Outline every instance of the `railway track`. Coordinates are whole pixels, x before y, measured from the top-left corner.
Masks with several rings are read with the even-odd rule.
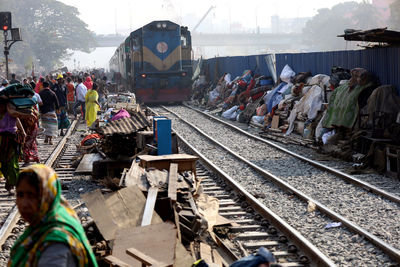
[[[219,201],[219,214],[232,222],[233,226],[229,228],[229,232],[217,236],[217,241],[224,250],[228,256],[225,260],[230,264],[235,260],[248,255],[257,251],[259,247],[263,246],[267,248],[272,252],[279,263],[283,266],[291,267],[298,266],[334,266],[334,264],[314,246],[277,216],[246,191],[224,172],[210,162],[200,153],[188,143],[182,137],[178,135],[181,142],[185,143],[184,145],[186,152],[193,153],[200,157],[202,163],[198,164],[196,172],[197,178],[201,180],[201,185],[205,193],[218,199]]]
[[[216,197],[220,203],[219,214],[224,217],[230,220],[233,224],[228,233],[221,236],[217,235],[217,239],[220,246],[224,248],[227,262],[229,265],[232,261],[256,252],[259,247],[263,246],[269,249],[274,255],[279,263],[283,266],[334,266],[336,265],[317,248],[307,240],[297,231],[264,205],[260,201],[247,191],[229,175],[211,161],[202,153],[193,146],[177,131],[176,133],[180,141],[179,147],[188,153],[196,155],[201,159],[198,163],[196,173],[206,194]]]
[[[196,112],[187,108],[179,107],[165,109],[158,109],[159,113],[163,113],[172,119],[175,130],[191,143],[202,153],[211,158],[214,163],[229,174],[254,196],[274,211],[306,237],[338,265],[361,265],[365,264],[380,265],[388,265],[400,262],[400,253],[396,247],[398,239],[394,238],[390,239],[386,236],[397,235],[398,217],[389,218],[387,214],[396,214],[399,210],[397,202],[388,199],[384,199],[384,195],[377,196],[373,190],[367,190],[345,182],[339,189],[341,195],[346,196],[348,188],[343,186],[352,186],[351,194],[355,194],[350,200],[341,202],[341,198],[337,199],[337,193],[333,190],[326,190],[325,186],[332,180],[338,181],[338,177],[332,177],[332,172],[324,172],[325,180],[312,183],[308,180],[316,180],[323,171],[303,162],[293,164],[300,168],[302,164],[307,164],[306,175],[313,179],[307,180],[301,172],[295,168],[287,170],[285,165],[271,173],[261,159],[271,162],[275,160],[281,162],[281,155],[277,152],[266,151],[266,154],[258,156],[254,154],[264,150],[265,143],[241,132],[236,132],[209,118],[201,119],[202,115],[192,116],[193,124],[185,120],[183,116]],[[370,198],[376,199],[377,209],[382,209],[381,221],[386,220],[388,224],[392,223],[392,228],[381,229],[381,232],[376,232],[368,220],[375,210],[369,206],[371,212],[364,212],[369,209],[362,203]],[[342,227],[330,229],[323,228],[332,221],[341,222]],[[314,203],[318,209],[314,212],[306,212],[309,203]],[[355,222],[363,219],[367,219],[361,227]],[[352,201],[361,206],[346,207]],[[226,145],[222,144],[222,135],[228,140]],[[342,207],[345,213],[336,208],[335,204]],[[179,110],[180,115],[173,113],[172,109]],[[208,135],[204,132],[207,127]],[[360,204],[355,200],[361,199]],[[240,155],[234,151],[241,151]],[[361,210],[363,214],[356,214]],[[228,135],[227,130],[233,134]],[[230,143],[236,139],[235,144]],[[257,147],[256,152],[252,147]],[[333,198],[336,203],[331,203]],[[300,181],[295,177],[301,177]],[[283,157],[287,160],[287,155]],[[320,197],[318,193],[324,197]]]
[[[0,212],[1,210],[0,218],[2,221],[0,231],[0,243],[1,247],[0,256],[0,265],[4,266],[8,260],[8,256],[11,248],[17,238],[25,229],[25,222],[20,217],[15,201],[15,195],[8,195],[4,187],[5,183],[3,178],[0,185],[1,198],[0,201]],[[64,137],[57,137],[54,141],[54,145],[47,145],[43,144],[44,138],[42,135],[38,136],[38,150],[42,163],[52,167],[56,170],[62,183],[63,187],[68,183],[68,179],[72,178],[75,169],[62,169],[55,167],[61,162],[67,160],[71,161],[72,157],[76,155],[76,147],[68,143],[69,139],[75,131],[78,124],[78,120],[74,120]]]
[[[340,178],[355,185],[363,188],[368,191],[381,196],[387,199],[396,203],[400,203],[400,192],[398,189],[398,182],[391,180],[389,181],[395,185],[391,187],[387,186],[382,186],[382,181],[374,181],[368,182],[343,172],[335,168],[322,163],[317,160],[313,160],[306,157],[297,153],[293,152],[286,148],[263,138],[258,137],[228,122],[185,104],[184,106],[204,116],[222,124],[230,129],[232,129],[249,137],[256,141],[259,141],[293,157],[324,171],[331,173]]]

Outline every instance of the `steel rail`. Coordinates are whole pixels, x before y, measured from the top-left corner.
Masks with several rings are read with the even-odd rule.
[[[322,170],[326,171],[335,175],[345,180],[361,187],[368,191],[384,197],[396,203],[400,204],[400,197],[379,188],[373,185],[356,178],[356,177],[347,174],[336,169],[322,164],[318,162],[305,157],[298,154],[280,146],[269,141],[249,133],[238,127],[213,116],[195,108],[191,107],[187,104],[183,104],[184,106],[193,110],[205,116],[221,123],[252,138],[267,144],[275,148],[292,156],[310,164]]]
[[[3,225],[0,230],[0,245],[5,243],[5,242],[12,230],[13,225],[19,220],[20,216],[17,206],[15,204],[12,209]],[[47,159],[44,164],[51,167],[54,163],[63,149],[70,135],[71,135],[77,124],[77,120],[74,120],[64,137],[60,140],[56,147]]]
[[[268,220],[278,229],[283,233],[302,251],[318,266],[336,266],[333,262],[314,245],[309,241],[299,232],[287,223],[281,218],[252,195],[230,176],[204,156],[202,153],[195,148],[175,130],[173,129],[179,139],[196,155],[201,159],[202,163],[217,174],[221,178],[229,184],[239,195],[243,196],[250,205],[262,216]]]
[[[370,233],[361,227],[347,219],[342,216],[321,203],[315,200],[281,179],[258,166],[241,156],[236,153],[224,145],[214,139],[205,133],[197,127],[184,119],[169,109],[163,106],[163,108],[197,131],[202,135],[218,146],[219,146],[225,150],[233,156],[237,158],[251,167],[260,174],[273,182],[278,185],[282,188],[294,194],[301,199],[308,203],[310,201],[314,202],[316,206],[319,210],[335,220],[342,222],[342,224],[346,226],[354,232],[363,236],[367,239],[372,243],[378,247],[388,255],[397,262],[400,263],[400,251],[381,239],[374,235]]]

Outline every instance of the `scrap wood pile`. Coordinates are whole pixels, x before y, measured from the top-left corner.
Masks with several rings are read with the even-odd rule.
[[[151,123],[144,112],[137,106],[133,109],[109,109],[106,113],[102,115],[100,121],[97,122],[97,127],[94,128],[94,133],[90,133],[84,136],[78,148],[82,153],[83,155],[93,153],[100,153],[103,158],[108,158],[112,159],[121,158],[128,158],[140,152],[144,147],[137,147],[138,133],[151,128]]]
[[[330,75],[321,74],[313,75],[309,72],[301,72],[296,74],[287,64],[283,69],[276,83],[272,85],[272,78],[259,75],[247,70],[240,76],[232,80],[229,73],[223,75],[216,84],[212,86],[201,96],[194,90],[192,103],[210,110],[211,114],[217,114],[227,119],[246,123],[250,123],[263,129],[260,135],[279,139],[289,143],[295,143],[325,150],[347,160],[351,160],[355,152],[368,153],[361,147],[369,147],[364,138],[384,139],[388,140],[393,144],[399,144],[400,120],[400,98],[394,86],[390,85],[380,85],[378,79],[370,72],[361,68],[357,68],[350,70],[339,67],[332,67]],[[290,136],[292,132],[296,132],[300,137]],[[350,143],[356,143],[357,147],[352,147]],[[200,85],[200,79],[195,84]]]
[[[191,266],[195,260],[207,257],[205,251],[209,251],[208,262],[217,261],[222,265],[223,261],[217,250],[213,249],[213,230],[215,226],[229,225],[229,221],[218,215],[219,203],[218,199],[203,193],[200,182],[196,176],[196,165],[197,157],[185,154],[174,154],[163,156],[142,155],[138,157],[139,162],[133,161],[131,167],[121,178],[120,184],[125,187],[115,192],[103,195],[100,189],[81,195],[100,234],[96,237],[91,233],[93,248],[99,260],[117,266],[141,266],[141,264],[159,266]],[[213,260],[211,255],[215,255]]]
[[[142,111],[131,111],[130,113],[124,109],[122,109],[117,113],[116,113],[106,125],[102,127],[99,127],[95,130],[104,137],[100,140],[100,147],[102,152],[111,158],[115,158],[119,156],[131,157],[137,152],[136,145],[136,133],[143,130],[148,129],[151,125],[146,116]]]

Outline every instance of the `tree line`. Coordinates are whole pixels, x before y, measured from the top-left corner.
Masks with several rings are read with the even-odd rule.
[[[10,57],[20,68],[24,67],[29,74],[32,64],[43,67],[47,70],[51,70],[62,65],[62,60],[68,59],[71,50],[89,52],[93,50],[95,45],[94,33],[89,30],[87,24],[78,17],[79,13],[78,9],[55,0],[0,0],[0,10],[12,12],[12,21],[13,27],[17,27],[21,29],[21,35],[24,42],[18,42],[14,44],[10,52]]]
[[[346,44],[343,38],[336,37],[337,35],[344,34],[344,30],[348,29],[365,30],[376,28],[388,27],[388,29],[395,30],[400,30],[400,0],[395,0],[390,6],[390,18],[383,17],[382,12],[369,2],[365,0],[359,3],[353,1],[341,3],[336,5],[331,8],[327,8],[319,9],[317,14],[309,20],[303,30],[303,41],[305,45],[307,45],[309,50],[319,51],[338,50],[343,50],[349,45],[347,48],[355,48],[354,43]]]

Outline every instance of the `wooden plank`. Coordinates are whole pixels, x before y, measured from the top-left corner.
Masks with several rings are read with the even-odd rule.
[[[177,211],[176,210],[176,205],[174,205],[173,208],[174,216],[175,224],[177,227],[178,238],[178,242],[181,242],[181,235],[180,228],[179,219],[179,215]]]
[[[223,267],[223,260],[221,256],[218,252],[217,250],[213,249],[212,251],[213,259],[214,263],[218,266]]]
[[[233,221],[230,220],[218,214],[217,217],[216,224],[215,222],[214,226],[231,225],[232,225]]]
[[[235,261],[238,259],[232,259],[222,247],[218,246],[215,250],[221,258],[220,258],[222,262],[222,265],[227,267]]]
[[[170,163],[178,163],[178,172],[189,171],[196,173],[195,164],[198,159],[198,157],[186,154],[173,154],[171,155],[156,156],[148,155],[143,155],[139,156],[140,162],[140,166],[147,169],[152,167],[156,168],[160,170],[168,170]]]
[[[133,257],[141,262],[146,266],[153,266],[162,267],[167,266],[171,266],[173,265],[168,265],[162,262],[160,262],[156,260],[150,256],[143,253],[137,249],[132,247],[132,248],[127,249],[126,252],[129,255]]]
[[[198,158],[199,157],[187,154],[173,154],[169,155],[156,156],[150,155],[143,155],[139,156],[139,159],[142,160],[149,162],[153,161],[170,160],[189,160],[189,161],[193,160],[197,160]]]
[[[188,196],[188,198],[190,206],[194,214],[199,217],[202,217],[198,210],[195,202],[191,193],[189,191]]]
[[[140,226],[143,219],[143,216],[146,203],[146,199],[141,190],[136,186],[131,186],[120,190],[112,194],[106,199],[106,203],[110,210],[112,215],[113,220],[116,222],[119,228],[123,228]],[[154,212],[152,218],[151,223],[161,223],[162,221],[158,214]]]
[[[178,173],[178,164],[174,163],[172,163],[171,162],[169,171],[168,190],[168,196],[173,202],[174,204],[177,200],[177,191]]]
[[[88,154],[85,154],[82,159],[80,163],[75,171],[75,173],[92,173],[93,166],[93,162],[97,161],[102,160],[102,156],[100,154],[96,153],[92,153]]]
[[[174,267],[185,267],[192,266],[194,259],[190,254],[180,242],[177,242],[176,244],[175,259]]]
[[[209,264],[213,263],[212,256],[211,247],[209,245],[202,242],[200,244],[200,256],[205,262]]]
[[[190,242],[190,246],[189,244],[190,248],[190,251],[193,258],[197,258],[196,255],[194,248],[194,242]]]
[[[126,250],[130,248],[134,248],[160,262],[164,262],[165,264],[170,265],[174,263],[176,246],[177,241],[176,236],[177,232],[175,225],[171,223],[162,223],[158,224],[155,224],[142,227],[119,229],[116,231],[112,255],[127,263],[132,266],[141,266],[141,262],[126,254]]]
[[[111,213],[106,204],[106,201],[101,192],[100,189],[97,189],[81,196],[87,207],[99,230],[103,236],[106,240],[110,240],[114,239],[115,230],[117,229],[117,225],[109,214]]]
[[[126,175],[127,171],[129,171],[129,170],[128,168],[124,168],[123,171],[123,172],[120,179],[119,186],[122,187],[122,186],[124,183],[124,182]]]
[[[279,125],[279,115],[274,115],[272,119],[271,126],[272,129],[278,129]]]
[[[129,170],[126,175],[125,180],[125,185],[128,187],[135,185],[136,185],[143,191],[147,191],[150,186],[147,180],[146,170],[139,166],[139,164],[134,160]]]
[[[158,187],[150,187],[149,191],[148,189],[148,194],[147,198],[144,212],[142,221],[141,226],[146,226],[151,224],[151,222],[153,214],[156,201],[158,192]]]
[[[106,262],[111,265],[109,266],[122,267],[130,267],[130,265],[111,255],[104,257],[105,262]]]

